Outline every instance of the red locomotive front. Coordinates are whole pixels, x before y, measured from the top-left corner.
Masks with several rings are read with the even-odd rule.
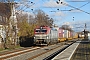
[[[34,31],[34,41],[36,45],[47,44],[49,42],[48,39],[48,35],[50,31],[50,27],[46,26],[39,26],[41,27],[36,27]]]

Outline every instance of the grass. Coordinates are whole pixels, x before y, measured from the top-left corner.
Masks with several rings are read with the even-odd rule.
[[[0,48],[0,51],[9,50],[11,50],[20,48],[22,47],[18,45],[16,46],[9,46],[11,47],[4,49],[6,48]]]
[[[0,47],[0,51],[6,50],[1,48]]]

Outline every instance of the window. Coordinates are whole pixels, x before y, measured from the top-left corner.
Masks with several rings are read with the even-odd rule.
[[[36,31],[34,32],[39,33],[46,33],[48,31],[45,29],[36,29]]]

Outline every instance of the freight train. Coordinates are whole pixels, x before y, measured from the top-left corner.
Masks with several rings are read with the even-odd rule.
[[[57,27],[56,29],[56,27],[52,28],[47,26],[38,26],[40,27],[36,27],[34,30],[34,44],[39,45],[47,45],[57,43],[63,41],[70,40],[74,38],[78,38],[78,37],[77,33],[67,30],[62,29]]]

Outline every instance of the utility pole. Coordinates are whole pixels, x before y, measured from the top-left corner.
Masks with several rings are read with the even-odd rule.
[[[11,38],[15,46],[17,43],[17,22],[15,10],[15,4],[13,0],[11,3],[10,1],[11,5],[11,11],[10,24],[11,32],[10,32],[12,36]]]
[[[87,36],[86,27],[87,27],[85,22],[84,34],[84,37],[86,40]]]

